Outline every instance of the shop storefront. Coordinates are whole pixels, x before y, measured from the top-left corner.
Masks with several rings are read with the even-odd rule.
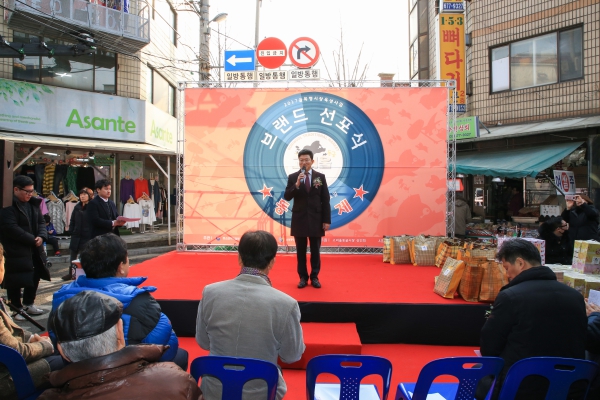
[[[170,227],[172,213],[168,200],[174,181],[176,142],[177,122],[175,118],[144,101],[114,96],[13,81],[0,80],[0,85],[11,90],[5,90],[6,97],[0,94],[0,140],[4,141],[4,158],[3,203],[10,202],[13,182],[7,177],[17,174],[27,174],[34,179],[36,192],[43,197],[51,196],[67,201],[83,187],[93,187],[95,179],[109,178],[113,183],[113,199],[123,212],[127,203],[139,203],[140,195],[144,192],[151,201],[154,216],[146,221],[150,225],[161,223]],[[131,192],[129,182],[141,190]]]
[[[553,171],[567,171],[576,188],[576,192],[588,195],[598,206],[600,202],[598,191],[600,187],[597,171],[600,167],[598,136],[600,121],[580,118],[556,123],[544,123],[492,128],[479,137],[458,142],[457,177],[464,185],[464,195],[470,205],[480,232],[494,230],[506,220],[509,227],[521,227],[524,231],[531,230],[532,235],[541,221],[550,216],[543,214],[551,208],[541,206],[553,205],[552,214],[565,208],[565,198],[557,189]]]

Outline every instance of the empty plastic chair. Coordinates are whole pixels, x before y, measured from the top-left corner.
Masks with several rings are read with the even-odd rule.
[[[2,364],[8,369],[13,381],[17,394],[19,400],[32,400],[37,398],[41,394],[41,390],[38,391],[35,386],[25,360],[18,351],[8,346],[0,344],[0,364]]]
[[[590,384],[597,373],[598,365],[593,362],[584,360],[576,359],[553,357],[533,357],[518,361],[509,369],[503,382],[499,398],[501,400],[514,399],[521,383],[526,376],[536,375],[546,377],[549,381],[549,386],[546,395],[546,400],[563,400],[567,399],[570,387],[574,382],[582,380],[587,380],[586,396]]]
[[[420,372],[415,385],[411,396],[407,387],[412,388],[412,384],[399,384],[395,399],[416,400],[426,399],[431,388],[438,385],[438,389],[443,388],[455,394],[455,399],[473,399],[479,382],[483,378],[489,376],[493,378],[490,382],[490,387],[502,370],[504,363],[503,359],[496,357],[452,357],[434,360],[425,365]],[[433,384],[434,380],[440,375],[450,375],[456,377],[460,383],[440,384]],[[477,364],[474,366],[466,366],[469,364]]]
[[[392,366],[390,361],[382,357],[363,355],[321,355],[313,358],[308,362],[306,372],[306,391],[308,400],[314,400],[316,380],[319,374],[328,373],[335,375],[340,379],[340,399],[350,400],[359,398],[360,383],[363,378],[369,375],[375,374],[381,376],[383,383],[383,393],[381,399],[385,400],[388,396],[392,371]],[[349,363],[357,365],[343,365]]]
[[[246,382],[256,379],[263,379],[267,384],[267,400],[274,400],[276,396],[277,386],[279,375],[277,366],[267,361],[257,359],[217,356],[204,356],[196,358],[191,364],[189,373],[197,380],[204,375],[212,376],[220,380],[223,388],[222,399],[231,400],[242,399],[243,386]]]

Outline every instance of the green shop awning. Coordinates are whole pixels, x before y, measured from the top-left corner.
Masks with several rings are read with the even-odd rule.
[[[531,147],[520,149],[503,150],[492,152],[471,152],[463,154],[457,154],[456,161],[456,172],[464,174],[496,176],[510,178],[535,177],[542,171],[569,155],[580,146],[584,142],[571,142],[567,143],[553,144],[543,146]]]

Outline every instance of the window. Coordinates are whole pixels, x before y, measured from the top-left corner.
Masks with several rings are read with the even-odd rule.
[[[14,59],[13,79],[74,89],[112,94],[116,94],[116,53],[111,52],[98,48],[95,55],[73,56],[56,56],[52,58],[36,56],[27,56],[24,60]],[[14,42],[28,43],[35,36],[14,31]],[[74,43],[47,38],[43,39],[50,48],[54,45],[68,45]]]
[[[147,98],[153,104],[163,111],[175,116],[175,87],[170,84],[166,79],[155,71],[151,69],[151,79],[150,84],[152,89]]]
[[[516,90],[531,87],[546,85],[564,81],[583,78],[583,37],[582,33],[583,27],[551,33],[513,43],[492,49],[490,54],[492,75],[491,84],[491,92],[497,92],[507,90]]]

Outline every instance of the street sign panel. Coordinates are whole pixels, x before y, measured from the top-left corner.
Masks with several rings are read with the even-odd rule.
[[[264,39],[260,42],[256,50],[256,56],[259,64],[268,69],[277,69],[284,63],[287,57],[287,51],[285,43],[279,39],[274,37]]]
[[[316,64],[320,55],[320,50],[318,45],[313,39],[306,37],[300,37],[292,42],[289,48],[289,58],[293,64],[300,68],[309,68]]]
[[[319,80],[320,78],[320,70],[316,69],[308,69],[304,70],[291,70],[289,73],[289,80]]]
[[[275,71],[259,71],[257,74],[258,79],[256,80],[263,81],[287,81],[288,79],[288,71],[282,70],[279,70]]]
[[[234,71],[253,71],[255,68],[255,54],[254,50],[225,50],[225,63],[224,68],[225,72]]]
[[[224,76],[226,81],[242,82],[255,80],[255,71],[241,71],[239,72],[225,72]]]

